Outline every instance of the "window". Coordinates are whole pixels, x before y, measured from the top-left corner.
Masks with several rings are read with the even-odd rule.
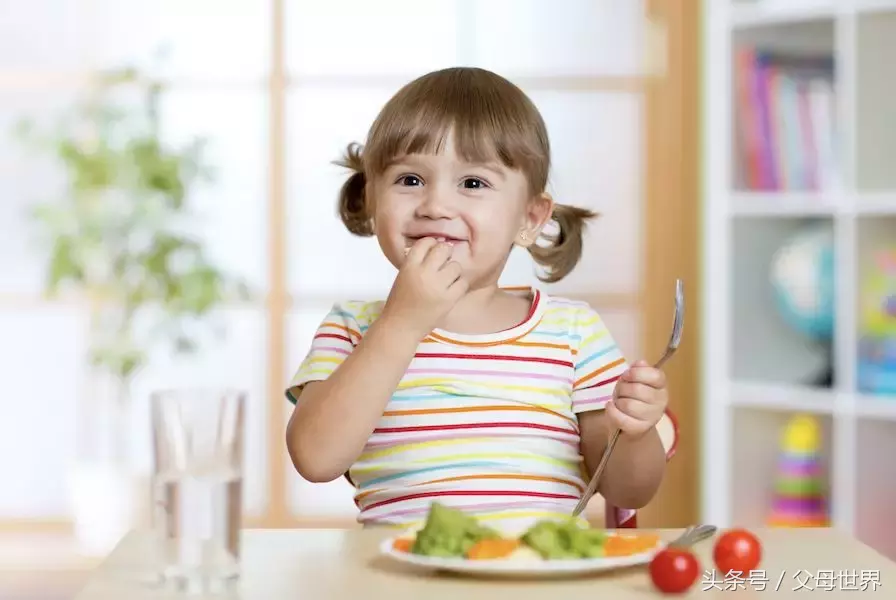
[[[196,231],[223,266],[248,278],[260,294],[250,306],[222,307],[219,315],[228,332],[227,341],[191,363],[175,364],[159,355],[134,390],[143,399],[153,387],[181,382],[238,386],[250,392],[247,512],[272,525],[285,514],[307,517],[354,516],[351,488],[341,480],[322,487],[301,482],[285,456],[281,435],[288,409],[281,391],[303,357],[317,324],[336,299],[385,296],[395,274],[372,240],[348,235],[335,213],[335,200],[345,173],[331,164],[351,141],[362,141],[372,120],[397,87],[428,70],[459,64],[482,66],[506,74],[529,92],[547,121],[555,153],[551,187],[558,202],[585,205],[605,215],[590,230],[583,265],[567,280],[548,290],[589,299],[613,298],[606,319],[622,323],[621,344],[635,345],[638,308],[624,299],[639,294],[642,148],[643,3],[638,0],[566,0],[560,10],[541,0],[378,0],[127,0],[37,0],[7,5],[0,14],[0,123],[5,135],[16,116],[33,116],[44,123],[88,88],[92,69],[134,64],[169,84],[161,112],[166,136],[173,142],[195,133],[207,135],[218,179],[196,193]],[[16,444],[2,456],[17,456],[16,464],[0,459],[0,474],[11,475],[14,493],[0,507],[0,518],[30,516],[52,518],[64,516],[65,462],[26,444],[38,427],[71,442],[77,395],[57,390],[77,390],[83,358],[82,314],[76,305],[49,303],[41,298],[41,247],[35,244],[25,215],[30,202],[65,192],[57,172],[9,144],[0,144],[0,183],[5,191],[0,208],[0,357],[15,376],[0,409],[3,444]],[[506,285],[535,282],[529,256],[516,252],[502,280]],[[147,466],[146,446],[136,434],[137,464]],[[55,339],[51,351],[42,351],[38,339]],[[278,228],[286,230],[282,245],[271,243]],[[282,47],[274,47],[275,27],[282,27]],[[146,427],[146,419],[136,415],[135,432]]]

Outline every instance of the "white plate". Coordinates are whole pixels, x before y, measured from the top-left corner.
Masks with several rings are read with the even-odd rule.
[[[380,552],[393,560],[418,567],[481,576],[521,577],[523,578],[583,575],[647,564],[665,544],[661,543],[654,549],[644,553],[621,557],[615,557],[580,559],[544,560],[537,556],[486,560],[474,560],[425,556],[394,550],[395,540],[406,536],[396,536],[384,540],[380,546]]]

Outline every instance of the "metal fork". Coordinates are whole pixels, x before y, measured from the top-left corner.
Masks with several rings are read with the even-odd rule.
[[[682,335],[684,316],[684,296],[683,283],[681,279],[677,279],[675,294],[675,308],[672,331],[669,341],[663,354],[654,366],[659,369],[667,360],[673,356],[679,345]],[[616,429],[611,437],[599,463],[582,497],[573,511],[572,516],[578,516],[584,509],[596,490],[601,476],[617,443],[622,430]]]
[[[714,535],[717,531],[717,527],[710,525],[703,525],[699,526],[690,526],[681,534],[670,542],[667,547],[677,547],[684,548],[695,545],[697,543]]]

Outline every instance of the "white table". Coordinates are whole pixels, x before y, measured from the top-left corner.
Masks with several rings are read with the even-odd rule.
[[[664,597],[653,590],[644,567],[569,580],[533,581],[479,580],[462,576],[438,575],[405,567],[378,555],[378,544],[389,532],[355,529],[351,530],[245,530],[243,537],[243,573],[234,597],[243,600],[323,600],[334,599],[385,600],[423,599],[444,600],[495,600],[500,597],[516,600],[562,600],[578,598],[628,600]],[[830,529],[757,530],[764,547],[763,565],[770,583],[764,591],[751,587],[735,591],[710,588],[701,578],[684,598],[764,598],[770,595],[804,597],[808,590],[793,590],[802,582],[826,570],[838,575],[846,570],[866,571],[866,579],[876,579],[880,585],[866,584],[866,591],[842,591],[838,583],[825,597],[847,597],[896,598],[896,564],[856,540]],[[75,600],[139,600],[147,598],[181,598],[185,596],[154,592],[133,582],[146,557],[149,544],[145,535],[131,532],[94,574]],[[705,569],[712,569],[712,540],[705,540],[694,549]],[[675,536],[679,530],[660,530],[666,540]],[[773,591],[780,577],[779,591]]]

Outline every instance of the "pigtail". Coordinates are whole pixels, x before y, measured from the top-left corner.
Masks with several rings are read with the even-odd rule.
[[[368,237],[373,235],[373,223],[366,196],[366,178],[361,153],[362,146],[357,143],[351,143],[347,148],[343,158],[335,163],[348,169],[352,172],[341,188],[338,199],[338,212],[341,219],[351,233],[359,236]]]
[[[583,236],[587,221],[598,216],[595,212],[583,208],[555,203],[552,214],[552,219],[556,224],[556,232],[543,234],[542,238],[547,244],[532,243],[527,249],[537,264],[544,268],[545,274],[538,277],[542,282],[553,283],[559,281],[569,274],[577,264],[581,258],[583,246]]]

